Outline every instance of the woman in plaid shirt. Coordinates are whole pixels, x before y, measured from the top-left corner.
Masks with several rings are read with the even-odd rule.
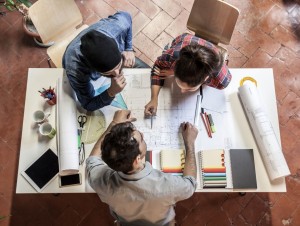
[[[204,84],[219,89],[223,89],[228,86],[231,80],[231,74],[228,69],[221,54],[215,45],[203,39],[197,37],[190,34],[184,33],[173,40],[170,48],[164,51],[161,56],[157,58],[151,72],[151,100],[145,107],[145,115],[149,116],[156,114],[158,102],[158,97],[160,89],[163,85],[165,79],[174,75],[176,83],[180,88],[182,93],[197,91],[203,83]]]

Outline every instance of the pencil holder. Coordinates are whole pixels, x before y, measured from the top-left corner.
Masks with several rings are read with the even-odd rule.
[[[47,103],[50,105],[55,105],[56,103],[56,95],[54,95],[52,99],[47,100]]]

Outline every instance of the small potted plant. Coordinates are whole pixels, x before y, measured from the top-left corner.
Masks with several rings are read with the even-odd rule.
[[[33,37],[34,41],[40,46],[44,47],[48,47],[52,45],[54,43],[44,44],[43,44],[39,34],[38,33],[28,14],[28,7],[29,7],[33,4],[28,0],[0,0],[0,6],[4,6],[8,11],[18,11],[23,17],[23,28],[26,34],[27,34],[32,37]],[[1,12],[2,15],[5,15],[6,12]]]

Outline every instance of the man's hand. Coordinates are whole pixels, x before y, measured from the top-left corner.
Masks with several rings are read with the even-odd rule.
[[[112,97],[113,97],[117,94],[121,92],[123,90],[127,83],[126,84],[126,80],[123,74],[119,74],[121,75],[117,77],[112,77],[111,80],[111,85],[108,89],[108,94]]]
[[[156,115],[158,102],[157,99],[151,99],[151,100],[145,107],[145,108],[144,112],[145,116],[154,116]]]
[[[131,112],[130,110],[120,110],[116,111],[113,118],[113,122],[116,124],[126,122],[131,122],[136,121],[136,118],[132,117]]]
[[[197,137],[198,131],[198,130],[195,126],[188,122],[183,122],[180,127],[181,127],[182,134],[185,145],[187,150],[194,146],[194,143]]]
[[[110,124],[106,130],[100,137],[94,146],[91,152],[90,156],[100,156],[101,154],[101,148],[100,148],[104,138],[110,131],[112,127],[116,124],[124,122],[131,122],[136,121],[136,118],[131,117],[131,111],[127,110],[117,110],[114,115],[113,120]]]
[[[154,66],[152,70],[152,71],[155,75],[160,76],[161,79],[164,79],[174,75],[174,71],[171,69],[161,69],[156,66]]]
[[[132,68],[134,66],[135,62],[135,56],[133,51],[123,51],[122,53],[124,65],[124,67]]]

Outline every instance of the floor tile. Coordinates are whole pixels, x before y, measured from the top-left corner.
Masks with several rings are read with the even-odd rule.
[[[160,8],[155,4],[151,1],[146,1],[134,0],[130,0],[131,3],[141,12],[147,16],[148,18],[153,19],[154,19],[156,15],[160,12]]]
[[[142,31],[145,35],[153,41],[156,38],[162,33],[165,29],[173,20],[168,14],[163,11],[162,11],[148,24],[147,25]]]

